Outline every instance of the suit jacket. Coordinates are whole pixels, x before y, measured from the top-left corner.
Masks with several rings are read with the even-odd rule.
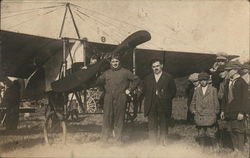
[[[156,91],[156,89],[159,93],[158,97],[160,102],[160,105],[162,109],[162,111],[167,113],[170,109],[171,111],[171,106],[173,97],[176,95],[176,86],[174,81],[171,75],[165,72],[162,72],[162,74],[157,84],[153,73],[145,77],[141,85],[143,94],[145,98],[144,107],[144,115],[147,116],[153,106],[154,102],[154,98]]]
[[[195,116],[194,118],[197,125],[202,126],[209,126],[215,123],[216,119],[216,114],[220,113],[219,112],[219,103],[217,93],[217,89],[212,86],[213,85],[208,85],[207,89],[204,95],[203,96],[202,88],[201,86],[195,89],[190,109],[191,112],[195,112]]]
[[[226,83],[224,91],[224,95],[222,101],[222,110],[225,114],[225,116],[227,119],[231,119],[236,120],[239,112],[240,113],[245,114],[249,108],[249,99],[248,101],[249,94],[248,89],[248,85],[240,76],[234,83],[232,91],[233,91],[233,99],[229,104],[228,99],[229,81]]]

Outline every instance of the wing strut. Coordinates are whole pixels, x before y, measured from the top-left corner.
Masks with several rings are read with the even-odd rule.
[[[72,12],[71,8],[70,7],[70,3],[67,3],[65,7],[66,7],[63,19],[62,25],[61,26],[59,38],[63,37],[62,36],[63,31],[66,17],[67,13],[68,9],[69,10],[73,24],[77,35],[78,39],[80,39],[80,34],[77,26],[73,15]]]

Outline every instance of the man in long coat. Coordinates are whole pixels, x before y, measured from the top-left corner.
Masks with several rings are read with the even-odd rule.
[[[139,78],[136,76],[130,71],[126,69],[121,67],[120,61],[118,56],[113,56],[110,63],[111,67],[112,68],[106,71],[98,78],[97,83],[98,84],[103,84],[105,89],[104,104],[103,129],[102,127],[102,142],[106,142],[111,135],[113,130],[114,130],[115,140],[115,142],[120,143],[121,143],[122,132],[123,128],[124,121],[126,108],[127,95],[129,95],[137,86],[139,82]]]
[[[244,144],[244,140],[245,126],[244,121],[246,113],[247,115],[247,110],[249,105],[248,94],[248,86],[244,79],[240,77],[239,70],[241,69],[241,65],[239,62],[235,61],[230,61],[226,67],[229,71],[229,74],[230,80],[225,86],[225,91],[224,96],[222,102],[222,107],[221,118],[226,120],[227,122],[228,128],[233,145],[233,148],[237,150],[243,150]]]
[[[163,71],[163,64],[161,60],[159,59],[153,59],[151,62],[152,70],[154,71],[150,75],[146,76],[142,83],[141,87],[141,91],[143,94],[145,98],[144,107],[144,115],[149,118],[148,119],[148,123],[149,137],[150,141],[155,144],[158,143],[158,139],[160,139],[160,143],[164,146],[166,138],[167,122],[167,116],[170,112],[172,100],[176,93],[176,86],[174,81],[171,75]],[[158,134],[158,130],[160,134],[159,136]]]

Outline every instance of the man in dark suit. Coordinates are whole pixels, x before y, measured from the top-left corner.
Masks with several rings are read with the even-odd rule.
[[[144,95],[145,99],[144,108],[144,113],[145,117],[148,117],[148,122],[149,138],[154,144],[158,143],[159,139],[161,144],[164,145],[165,143],[167,127],[167,122],[168,114],[171,113],[171,106],[172,100],[176,93],[176,86],[174,81],[171,75],[163,71],[163,64],[161,60],[159,59],[153,59],[151,62],[151,66],[153,71],[154,72],[145,77],[145,78],[142,83],[141,90],[141,91]],[[159,136],[158,133],[158,129],[159,131]]]
[[[229,70],[229,75],[230,79],[225,86],[225,90],[222,102],[221,118],[226,120],[229,133],[233,144],[233,148],[237,150],[243,150],[244,148],[244,141],[245,125],[244,120],[246,116],[248,107],[249,106],[248,99],[248,86],[244,79],[240,77],[239,71],[241,68],[241,64],[236,61],[232,61],[227,64],[226,69]]]

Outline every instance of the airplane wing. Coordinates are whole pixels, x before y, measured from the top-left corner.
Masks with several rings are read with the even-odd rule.
[[[136,74],[141,78],[145,77],[151,70],[150,61],[154,58],[161,58],[164,63],[164,69],[171,74],[176,78],[183,77],[195,72],[207,71],[214,63],[216,59],[216,54],[203,53],[191,52],[186,52],[158,50],[145,49],[135,48],[135,64]],[[110,52],[116,48],[116,45],[99,43],[89,42],[89,47],[92,53],[106,52]],[[129,49],[124,57],[123,56],[122,62],[123,66],[133,71],[133,60],[132,49]],[[228,58],[229,60],[239,57],[236,55],[229,55]]]
[[[29,94],[25,94],[23,95],[37,94],[37,96],[43,93],[45,88],[45,71],[43,65],[52,57],[59,53],[57,52],[62,52],[63,48],[62,40],[43,37],[38,36],[19,33],[6,31],[1,29],[0,34],[1,46],[0,63],[0,77],[7,76],[15,77],[23,79],[29,79],[29,85],[27,88],[28,90],[24,92]]]
[[[151,71],[151,68],[149,64],[152,58],[161,58],[164,64],[164,69],[176,78],[180,77],[184,77],[192,73],[196,72],[200,72],[209,70],[209,68],[211,68],[214,63],[216,59],[216,54],[201,53],[189,52],[164,51],[163,51],[159,50],[156,50],[136,49],[136,74],[138,74],[138,76],[143,77]],[[237,57],[239,57],[235,55],[230,55],[228,56],[229,60],[230,60]]]
[[[33,75],[30,82],[29,90],[30,90],[29,94],[40,94],[46,90],[46,72],[46,64],[50,62],[54,63],[56,61],[51,58],[62,58],[56,56],[63,52],[62,44],[62,40],[43,37],[1,30],[0,32],[1,44],[0,68],[4,75],[26,79]],[[151,59],[156,58],[161,58],[165,64],[165,69],[176,78],[179,77],[183,77],[191,73],[204,71],[209,69],[214,63],[216,55],[214,54],[187,52],[180,52],[156,50],[144,49],[135,49],[136,73],[141,79],[152,70],[149,64]],[[87,51],[89,51],[87,58],[89,54],[112,52],[116,47],[116,45],[108,44],[104,43],[88,42]],[[122,61],[125,67],[131,70],[133,69],[132,50],[129,49]],[[229,60],[238,56],[230,55]],[[47,66],[47,68],[55,68]]]
[[[58,39],[54,39],[36,36],[12,32],[2,30],[0,31],[1,43],[1,68],[5,75],[14,77],[23,78],[28,78],[35,70],[43,65],[49,58],[62,50],[62,41]]]

